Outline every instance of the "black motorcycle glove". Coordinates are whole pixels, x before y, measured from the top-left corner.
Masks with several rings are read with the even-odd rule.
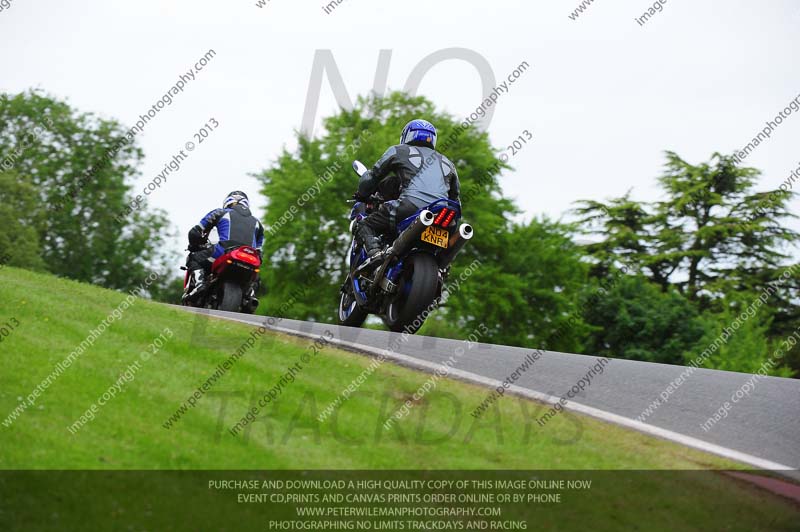
[[[207,237],[202,227],[197,225],[190,230],[188,234],[189,246],[189,251],[195,252],[204,249],[206,243]]]

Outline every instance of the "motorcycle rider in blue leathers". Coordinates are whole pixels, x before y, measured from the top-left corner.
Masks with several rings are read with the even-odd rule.
[[[194,298],[206,289],[206,279],[214,260],[233,248],[243,246],[250,246],[261,252],[264,236],[264,230],[260,221],[250,212],[248,196],[243,191],[235,191],[228,194],[221,209],[214,209],[203,217],[200,222],[189,231],[189,255],[187,259],[187,267],[194,279],[194,288],[185,298]],[[206,245],[209,232],[216,227],[219,238],[218,244],[212,246]]]

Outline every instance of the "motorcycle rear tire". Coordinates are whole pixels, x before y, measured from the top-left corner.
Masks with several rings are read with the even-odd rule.
[[[227,281],[223,284],[220,302],[220,310],[234,312],[239,312],[242,304],[243,292],[240,285],[231,281]]]
[[[437,297],[438,279],[438,265],[434,257],[426,253],[420,253],[411,256],[408,261],[410,268],[404,275],[410,275],[410,278],[401,279],[400,291],[404,290],[401,284],[410,280],[411,286],[407,296],[399,296],[389,304],[384,320],[387,326],[394,332],[406,332],[413,334],[417,332],[427,317],[427,313],[434,309],[430,308]]]

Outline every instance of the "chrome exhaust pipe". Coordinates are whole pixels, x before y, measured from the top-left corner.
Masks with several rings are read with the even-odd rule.
[[[388,254],[394,257],[401,256],[413,247],[419,240],[422,234],[428,227],[432,225],[435,218],[434,214],[426,209],[420,213],[418,217],[393,243],[389,250]]]
[[[472,227],[470,224],[464,223],[459,228],[451,237],[448,243],[448,248],[438,255],[439,261],[439,267],[443,269],[450,265],[467,242],[475,235]]]
[[[434,214],[425,208],[404,232],[400,234],[387,251],[382,263],[378,268],[373,278],[376,280],[370,290],[370,294],[374,293],[393,258],[397,257],[402,255],[412,248],[419,240],[424,230],[431,226],[435,218]]]

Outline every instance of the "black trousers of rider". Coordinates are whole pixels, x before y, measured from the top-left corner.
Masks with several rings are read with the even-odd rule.
[[[359,236],[362,240],[362,244],[367,244],[367,247],[371,247],[367,240],[382,235],[394,232],[398,223],[404,220],[419,210],[419,208],[409,201],[403,200],[399,202],[388,202],[384,203],[375,211],[361,221],[359,229]]]
[[[209,247],[199,251],[191,252],[188,256],[186,265],[188,269],[192,271],[200,269],[204,269],[208,273],[211,268],[212,262],[209,260],[214,252],[214,247]]]

